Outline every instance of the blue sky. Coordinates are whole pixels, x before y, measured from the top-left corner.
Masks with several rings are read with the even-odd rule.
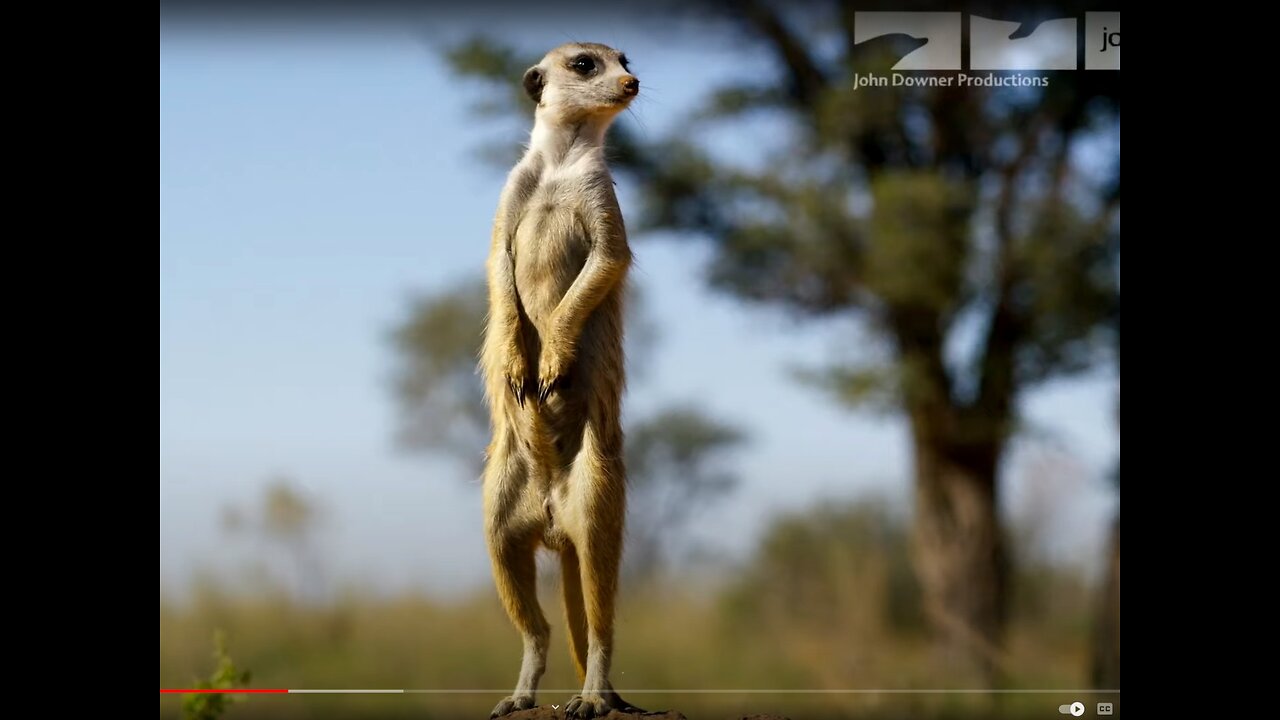
[[[250,505],[272,475],[287,475],[325,506],[327,575],[389,590],[413,588],[449,594],[488,583],[476,486],[448,462],[401,453],[393,443],[396,416],[389,385],[394,358],[386,338],[414,295],[479,274],[487,251],[489,224],[505,172],[477,158],[486,142],[521,140],[525,131],[513,122],[478,121],[470,106],[481,94],[452,78],[438,55],[442,44],[481,28],[539,50],[573,37],[597,39],[625,49],[643,83],[642,100],[627,121],[656,136],[673,127],[704,91],[727,77],[752,71],[729,41],[704,43],[658,35],[647,25],[597,20],[592,25],[553,29],[456,20],[421,27],[337,32],[279,26],[213,33],[162,27],[160,67],[160,557],[162,589],[177,590],[201,568],[235,572],[251,559],[250,546],[224,540],[218,514],[228,504]],[[746,429],[753,441],[736,460],[744,482],[732,499],[698,519],[698,533],[709,548],[731,558],[746,552],[765,517],[833,496],[875,492],[906,502],[910,467],[904,427],[893,418],[851,414],[790,379],[790,369],[830,358],[850,337],[822,324],[797,325],[779,313],[748,308],[705,289],[700,276],[705,253],[696,243],[638,237],[636,283],[644,287],[650,318],[663,329],[649,370],[628,395],[628,411],[639,414],[673,402],[691,402]],[[1100,479],[1118,449],[1113,414],[1116,379],[1102,373],[1038,389],[1023,407],[1041,439],[1018,442],[1008,472],[1010,512],[1030,517],[1054,507],[1050,542],[1058,553],[1087,558],[1101,535],[1113,498]],[[1070,469],[1048,490],[1025,479],[1046,456],[1067,458]],[[768,140],[768,128],[717,135],[717,146],[750,148]],[[622,181],[624,212],[631,189]]]

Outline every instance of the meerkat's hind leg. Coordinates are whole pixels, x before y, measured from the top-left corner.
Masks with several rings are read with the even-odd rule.
[[[580,683],[585,681],[588,658],[588,626],[582,590],[580,565],[576,549],[569,543],[561,552],[562,588],[571,654],[577,678]],[[642,713],[646,711],[633,705],[622,698],[613,690],[612,685],[608,683],[605,697],[610,700],[610,706],[623,712]]]
[[[582,693],[572,698],[565,707],[566,717],[585,720],[604,716],[615,709],[625,712],[644,712],[621,698],[614,690],[609,678],[613,640],[614,611],[622,546],[622,520],[623,504],[617,496],[610,502],[588,496],[592,493],[614,493],[623,471],[621,460],[601,457],[588,424],[588,435],[575,465],[575,471],[586,475],[574,478],[579,492],[587,493],[576,500],[607,515],[587,516],[575,542],[580,569],[579,575],[585,612],[587,647]]]
[[[537,546],[533,538],[498,538],[490,538],[493,569],[500,597],[513,623],[521,633],[523,644],[523,655],[520,673],[513,693],[496,705],[490,716],[496,718],[518,710],[530,709],[536,705],[537,686],[545,669],[550,629],[537,600],[535,551]]]
[[[496,587],[502,603],[523,641],[523,655],[520,673],[513,694],[499,702],[490,715],[495,718],[515,711],[534,707],[537,687],[545,669],[550,630],[537,599],[535,554],[539,538],[532,528],[513,527],[512,517],[529,487],[529,462],[518,452],[518,439],[507,431],[493,447],[485,469],[485,494],[486,536]]]
[[[562,595],[571,654],[576,676],[580,684],[585,680],[588,651],[588,628],[582,588],[579,561],[576,549],[571,542],[567,542],[561,552]]]

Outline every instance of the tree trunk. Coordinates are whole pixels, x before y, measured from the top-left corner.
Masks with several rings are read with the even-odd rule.
[[[998,514],[995,475],[1001,448],[998,440],[975,444],[970,436],[961,447],[933,431],[937,424],[914,422],[916,498],[914,532],[914,559],[923,594],[925,610],[943,637],[948,651],[970,660],[988,686],[998,685],[1006,605],[1007,563]]]
[[[1095,621],[1094,655],[1092,673],[1094,688],[1120,689],[1120,519],[1117,513],[1110,539],[1106,572],[1100,592]]]

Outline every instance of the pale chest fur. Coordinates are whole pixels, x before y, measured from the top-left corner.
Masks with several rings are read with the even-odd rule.
[[[551,315],[582,269],[591,250],[590,217],[603,206],[617,203],[602,158],[585,157],[575,162],[546,169],[541,173],[520,212],[513,243],[517,292],[527,315],[538,330],[543,331]]]

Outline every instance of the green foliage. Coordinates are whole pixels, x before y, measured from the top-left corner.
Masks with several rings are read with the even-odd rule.
[[[304,540],[313,528],[316,518],[317,510],[306,497],[293,488],[288,480],[277,479],[269,483],[265,494],[262,523],[264,532],[287,543]]]
[[[243,534],[255,542],[264,540],[286,555],[280,559],[288,561],[283,575],[294,575],[293,591],[300,596],[319,597],[323,590],[320,583],[321,561],[315,546],[316,532],[321,526],[324,510],[317,500],[297,488],[293,480],[283,476],[270,479],[264,489],[259,506],[246,509],[236,505],[222,507],[221,518],[223,529],[231,534]],[[266,560],[270,554],[259,555],[259,560]]]
[[[681,474],[698,475],[701,467],[714,454],[722,453],[743,441],[744,437],[741,431],[724,423],[706,417],[700,410],[687,406],[675,406],[663,410],[643,422],[628,434],[628,458],[630,470],[642,478],[650,478],[660,466],[668,465]],[[646,480],[637,480],[642,485]]]
[[[1090,329],[1099,325],[1109,334],[1117,333],[1109,325],[1113,310],[1118,313],[1118,258],[1111,258],[1108,240],[1109,229],[1102,224],[1105,219],[1088,217],[1072,204],[1051,198],[1027,210],[1031,217],[1028,229],[1018,244],[1016,260],[1023,269],[1021,282],[1012,293],[1021,314],[1029,319],[1026,333],[1030,339],[1020,357],[1019,374],[1025,382],[1038,381],[1061,369],[1076,370],[1088,367],[1096,352],[1090,336]]]
[[[737,117],[753,111],[779,107],[784,103],[785,97],[774,88],[760,86],[755,84],[743,83],[717,89],[710,96],[705,106],[699,110],[694,119],[707,121]]]
[[[959,307],[964,282],[967,227],[969,216],[968,194],[961,185],[933,172],[907,170],[881,173],[871,183],[873,203],[867,246],[867,289],[887,305],[898,308],[915,308],[946,318]]]
[[[518,85],[516,81],[522,76],[525,69],[536,62],[536,58],[522,57],[509,48],[494,44],[480,37],[474,37],[446,51],[446,58],[455,71],[461,75],[503,84]]]
[[[487,438],[488,417],[483,398],[483,387],[475,371],[487,307],[487,295],[482,281],[469,280],[414,301],[405,320],[393,330],[392,341],[399,362],[395,378],[395,393],[401,409],[400,442],[408,448],[448,451],[473,467],[478,467]]]
[[[669,553],[684,540],[683,531],[689,520],[707,504],[728,495],[738,479],[725,465],[726,456],[746,439],[739,429],[715,419],[691,406],[671,406],[637,422],[626,433],[626,456],[630,491],[629,502],[627,570],[632,576],[646,576],[658,570]]]
[[[747,570],[725,597],[734,622],[749,625],[800,625],[815,633],[831,633],[842,628],[850,638],[867,638],[886,631],[914,633],[924,627],[919,587],[914,578],[908,550],[908,535],[904,522],[883,503],[866,501],[857,503],[827,503],[777,519],[765,533]]]
[[[446,54],[448,62],[460,75],[488,83],[499,91],[476,107],[483,116],[499,116],[517,112],[532,116],[534,106],[523,90],[520,81],[525,70],[536,62],[537,58],[524,57],[509,48],[492,44],[481,38],[473,38],[448,50]]]
[[[851,407],[888,412],[900,406],[900,387],[902,380],[898,367],[890,365],[848,365],[838,364],[823,368],[801,368],[795,375],[803,382],[825,389],[841,402]]]
[[[197,680],[192,687],[196,689],[231,689],[247,687],[251,677],[251,672],[238,670],[226,651],[226,642],[225,633],[220,630],[214,633],[214,656],[216,667],[212,674],[206,679]],[[227,709],[235,700],[233,695],[222,693],[198,693],[185,695],[182,700],[182,716],[184,720],[215,720],[221,717]]]

